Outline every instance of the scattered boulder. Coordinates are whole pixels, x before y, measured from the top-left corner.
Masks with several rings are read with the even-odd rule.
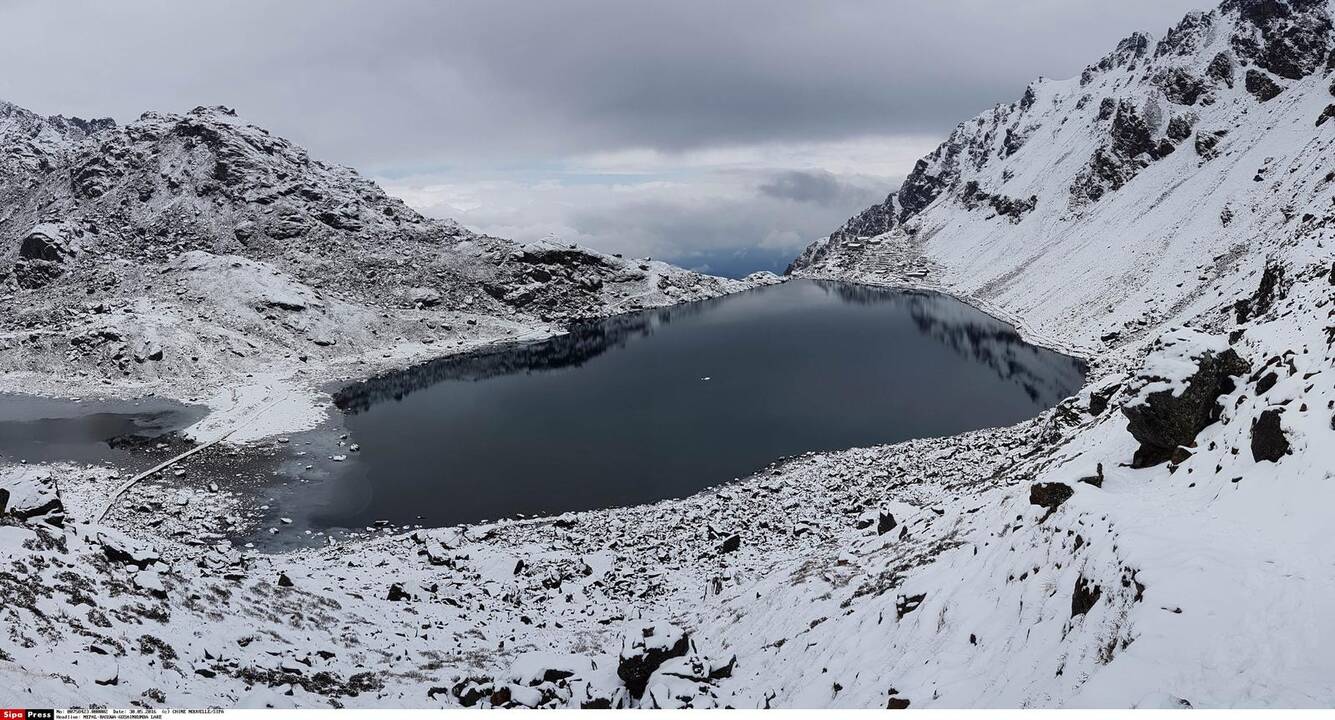
[[[409,290],[408,297],[409,302],[416,307],[423,308],[433,307],[439,305],[442,301],[442,297],[440,293],[434,289],[422,287],[417,287]]]
[[[1319,127],[1332,118],[1335,118],[1335,104],[1328,104],[1321,113],[1320,113],[1315,122],[1315,126]]]
[[[1262,71],[1252,68],[1247,71],[1244,82],[1246,90],[1259,101],[1264,103],[1276,97],[1284,90],[1271,79],[1269,75]]]
[[[1251,427],[1251,449],[1255,462],[1265,461],[1276,462],[1290,451],[1290,444],[1281,425],[1280,420],[1282,409],[1272,408],[1261,412]]]
[[[641,707],[656,708],[710,708],[719,706],[715,685],[715,681],[731,676],[736,660],[735,654],[727,662],[721,664],[702,653],[691,642],[688,654],[666,660],[648,681]]]
[[[647,623],[628,630],[624,638],[618,662],[617,674],[633,697],[638,698],[642,696],[651,676],[669,659],[684,656],[689,648],[689,636],[679,628],[669,623]]]
[[[1030,502],[1034,505],[1046,508],[1048,512],[1044,517],[1051,515],[1056,509],[1074,494],[1074,490],[1067,484],[1058,482],[1045,482],[1032,485],[1030,491]]]
[[[12,517],[21,522],[39,521],[54,527],[63,527],[65,516],[63,503],[53,478],[32,469],[20,468],[12,471],[11,475],[3,479],[7,487],[0,489],[0,517]]]
[[[740,549],[741,543],[741,536],[738,534],[732,534],[721,543],[718,550],[720,554],[725,554],[735,552]]]
[[[892,513],[884,511],[880,511],[877,518],[876,531],[878,536],[883,535],[896,527],[897,523]]]
[[[481,700],[492,697],[496,689],[492,678],[483,676],[476,677],[466,677],[460,680],[450,688],[451,694],[465,707],[472,707],[477,705]],[[432,695],[439,690],[433,688],[428,695]]]
[[[1226,53],[1220,52],[1211,61],[1207,67],[1206,72],[1207,76],[1218,83],[1222,84],[1231,89],[1234,84],[1234,67],[1231,59]]]
[[[1219,142],[1228,132],[1221,130],[1212,132],[1197,132],[1194,144],[1194,148],[1198,155],[1208,160],[1217,156],[1218,152],[1216,148]]]
[[[1093,416],[1098,416],[1105,412],[1112,398],[1116,393],[1122,387],[1122,383],[1116,383],[1098,390],[1091,391],[1088,404],[1089,413]]]
[[[897,619],[901,619],[908,614],[919,608],[926,597],[925,593],[910,595],[898,595],[896,599],[896,611]]]
[[[49,284],[63,274],[69,261],[75,256],[76,252],[71,235],[63,223],[42,223],[32,228],[22,240],[14,270],[20,286],[26,289],[36,289]]]
[[[1251,319],[1264,315],[1273,307],[1275,301],[1283,296],[1284,271],[1282,266],[1274,262],[1267,262],[1257,289],[1250,298],[1237,301],[1234,307],[1238,324],[1244,323]]]
[[[1256,393],[1260,395],[1264,394],[1274,387],[1278,381],[1278,374],[1272,371],[1262,376],[1256,383]]]
[[[1097,463],[1096,468],[1096,475],[1082,477],[1077,481],[1101,488],[1104,482],[1104,472],[1102,463]],[[1031,490],[1031,503],[1033,499]]]
[[[1234,377],[1246,374],[1251,367],[1222,339],[1184,328],[1158,342],[1146,360],[1146,366],[1138,380],[1143,383],[1136,397],[1121,408],[1128,421],[1128,431],[1142,444],[1133,461],[1133,467],[1146,467],[1167,461],[1178,446],[1190,446],[1199,432],[1219,417],[1218,398],[1235,388]]]
[[[24,237],[20,247],[19,256],[20,260],[39,260],[62,264],[75,255],[75,250],[62,226],[57,223],[44,223],[36,226]]]
[[[142,570],[160,561],[161,557],[157,550],[141,543],[122,533],[109,529],[105,529],[98,532],[96,536],[96,541],[102,548],[107,559],[114,563],[133,565]]]
[[[1101,589],[1097,584],[1093,584],[1082,575],[1077,578],[1073,593],[1071,604],[1071,618],[1086,614],[1101,597]]]

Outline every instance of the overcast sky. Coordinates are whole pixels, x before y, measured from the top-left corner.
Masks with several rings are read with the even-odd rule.
[[[1190,9],[1212,5],[1208,0],[861,0],[805,3],[792,0],[416,0],[128,1],[0,0],[0,25],[8,29],[0,49],[0,98],[40,112],[131,120],[146,109],[183,111],[200,104],[228,104],[249,120],[307,146],[318,157],[356,167],[428,214],[453,217],[480,230],[528,241],[550,234],[610,251],[662,257],[721,269],[728,253],[745,253],[743,264],[786,257],[895,187],[916,158],[932,148],[954,125],[998,102],[1015,100],[1034,76],[1073,76],[1134,29],[1160,33]]]

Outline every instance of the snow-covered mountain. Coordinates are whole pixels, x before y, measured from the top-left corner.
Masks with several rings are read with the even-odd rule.
[[[917,167],[901,189],[812,246],[793,264],[795,274],[944,289],[1014,321],[1028,337],[1083,353],[1092,363],[1089,385],[1047,414],[1010,428],[790,459],[731,485],[648,506],[387,536],[365,544],[272,557],[203,536],[184,542],[151,525],[113,529],[86,521],[118,482],[105,468],[23,466],[0,475],[0,548],[18,572],[0,572],[6,637],[0,639],[0,683],[55,705],[639,706],[1049,707],[1328,706],[1335,704],[1335,549],[1325,509],[1335,500],[1335,45],[1331,0],[1229,0],[1212,12],[1191,14],[1159,39],[1137,33],[1075,79],[1033,83],[1020,100],[967,121]],[[351,274],[335,254],[375,258],[375,249],[347,247],[346,217],[472,258],[506,245],[411,218],[379,218],[389,206],[340,171],[320,168],[321,196],[283,195],[317,223],[288,250],[282,218],[215,189],[167,196],[176,158],[197,157],[181,138],[140,173],[115,170],[165,124],[235,127],[224,113],[204,112],[112,130],[69,120],[43,125],[3,167],[64,167],[11,209],[24,243],[47,198],[140,228],[137,203],[182,210],[168,228],[200,228],[190,209],[228,218],[225,232],[168,231],[178,255],[126,258],[109,298],[144,289],[170,309],[240,291],[275,300],[276,337],[248,329],[240,339],[302,353],[299,316],[315,306],[364,308],[361,279],[339,275],[339,287],[321,286],[302,258]],[[60,262],[62,244],[36,240],[22,262],[55,262],[43,287],[16,286],[14,343],[41,343],[46,322],[90,329],[103,312],[74,313],[50,291],[100,265]],[[140,253],[136,236],[104,223],[59,235],[62,243]],[[932,327],[960,350],[1005,360],[990,340]],[[455,271],[470,288],[524,260],[511,258]],[[218,261],[242,247],[234,229],[253,221],[256,254]],[[110,143],[96,171],[71,173],[91,145]],[[198,493],[186,504],[225,514],[227,493]],[[195,188],[215,178],[216,149],[188,174]],[[481,312],[462,316],[519,330],[535,325]],[[618,308],[605,287],[575,308]],[[512,306],[502,298],[473,296],[493,314]],[[135,501],[169,507],[173,499],[145,491]],[[75,177],[104,194],[85,198]]]
[[[1032,328],[1059,333],[1091,350],[1099,347],[1099,336],[1118,330],[1123,341],[1145,325],[1195,317],[1229,297],[1254,289],[1267,256],[1322,230],[1329,212],[1329,167],[1335,98],[1331,93],[1331,21],[1325,0],[1236,0],[1209,12],[1192,13],[1158,40],[1137,32],[1075,79],[1034,81],[1016,103],[999,106],[959,125],[936,151],[919,161],[900,189],[806,250],[793,264],[794,273],[875,279],[918,277],[1021,316]]]

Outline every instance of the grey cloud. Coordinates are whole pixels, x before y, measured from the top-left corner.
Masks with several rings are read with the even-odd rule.
[[[782,200],[823,205],[839,204],[848,207],[861,207],[878,198],[878,191],[842,182],[831,173],[822,171],[801,171],[795,170],[777,173],[757,187],[759,192],[767,196]]]
[[[1034,75],[1071,76],[1133,29],[1161,31],[1188,10],[1210,0],[1067,1],[869,0],[770,2],[766,0],[566,0],[562,2],[393,0],[238,0],[200,4],[169,0],[0,0],[0,23],[11,30],[0,50],[0,97],[43,112],[129,119],[146,109],[183,110],[198,104],[231,104],[244,116],[309,146],[320,156],[375,171],[505,164],[636,147],[671,151],[740,143],[822,140],[865,134],[945,133],[952,125],[996,102],[1013,100]]]
[[[792,171],[778,174],[784,179],[805,178],[824,188],[815,190],[817,202],[783,195],[784,190],[808,194],[814,189],[785,185],[777,193],[764,190],[710,199],[691,196],[637,200],[581,210],[568,220],[579,239],[596,247],[621,248],[632,254],[648,254],[699,269],[729,273],[729,263],[744,263],[753,268],[780,269],[811,239],[829,232],[848,216],[883,195],[885,180],[865,184],[815,173]]]

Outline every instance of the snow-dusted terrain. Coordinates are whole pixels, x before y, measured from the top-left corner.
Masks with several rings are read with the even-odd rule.
[[[524,706],[1335,706],[1335,547],[1326,518],[1335,490],[1335,37],[1330,0],[1229,0],[1213,12],[1190,15],[1159,39],[1134,34],[1076,79],[1032,83],[1020,100],[967,121],[917,167],[899,191],[809,248],[793,265],[798,275],[942,289],[1013,321],[1031,338],[1090,358],[1090,384],[1050,412],[1012,428],[792,459],[729,486],[649,506],[409,533],[283,556],[230,547],[210,524],[235,498],[227,489],[138,487],[104,525],[90,522],[119,481],[107,467],[0,465],[1,683],[29,705]],[[419,217],[366,183],[214,110],[146,118],[126,128],[33,116],[10,106],[0,112],[4,301],[0,308],[3,388],[203,397],[215,408],[257,406],[282,393],[316,395],[315,382],[528,332],[549,332],[557,319],[702,297],[741,288],[672,269],[550,246],[524,249]],[[251,437],[303,426],[301,414],[279,415]],[[163,516],[157,523],[125,520],[135,504]],[[222,411],[200,437],[246,416]]]

